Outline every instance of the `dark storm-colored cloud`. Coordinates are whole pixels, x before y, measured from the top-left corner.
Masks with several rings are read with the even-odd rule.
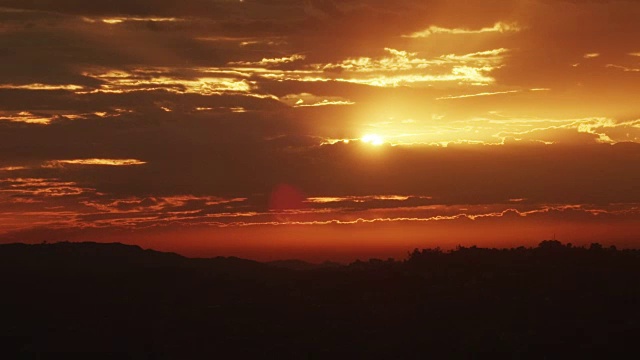
[[[57,115],[73,113],[113,112],[116,108],[140,113],[161,111],[161,104],[168,104],[175,110],[181,110],[185,112],[192,112],[199,108],[229,108],[242,107],[248,110],[272,110],[283,109],[285,105],[276,100],[268,98],[263,99],[236,94],[220,95],[178,94],[162,90],[140,91],[127,94],[109,93],[100,93],[79,95],[68,91],[6,90],[0,89],[0,94],[11,95],[0,97],[0,104],[3,110],[17,112],[26,110],[49,111]]]
[[[82,83],[91,79],[78,78],[78,73],[86,70],[87,65],[121,68],[126,65],[139,64],[173,66],[186,63],[214,66],[222,66],[235,61],[259,61],[266,57],[280,57],[300,53],[307,57],[301,66],[312,63],[335,64],[346,59],[367,56],[377,58],[384,56],[386,47],[400,49],[409,44],[400,37],[433,24],[454,29],[475,29],[491,26],[505,20],[522,21],[522,30],[515,36],[482,48],[468,49],[466,53],[503,47],[512,48],[509,64],[495,69],[500,81],[508,84],[521,83],[528,74],[533,74],[532,85],[549,85],[548,80],[570,76],[563,62],[590,50],[596,37],[608,39],[613,31],[625,35],[619,43],[628,43],[629,32],[636,28],[625,19],[630,18],[624,4],[612,8],[621,18],[620,29],[600,28],[604,22],[595,15],[597,5],[580,7],[575,19],[590,24],[583,39],[589,38],[589,47],[575,42],[575,31],[570,22],[551,22],[546,15],[562,16],[561,5],[542,5],[535,2],[525,6],[505,5],[498,2],[470,2],[450,5],[440,2],[423,3],[407,1],[392,7],[385,2],[287,2],[266,3],[256,2],[210,2],[188,1],[181,5],[145,2],[92,5],[69,1],[54,5],[59,13],[107,15],[114,11],[137,16],[161,15],[165,11],[171,11],[174,15],[185,9],[196,14],[207,14],[206,7],[216,7],[214,14],[225,14],[225,22],[206,25],[200,20],[187,18],[180,21],[125,21],[115,24],[104,24],[98,16],[93,24],[78,17],[67,19],[56,29],[29,30],[7,37],[6,49],[23,49],[5,61],[13,65],[7,73],[22,82],[39,78],[56,83]],[[241,45],[246,37],[258,38],[269,34],[274,27],[264,22],[252,23],[256,14],[272,14],[268,21],[287,25],[277,35],[285,45],[258,52]],[[336,13],[326,19],[318,19],[290,24],[291,18],[284,9],[301,12],[301,19],[309,16],[304,10],[309,8]],[[49,9],[53,3],[35,1],[11,6],[35,9]],[[218,42],[213,46],[202,38],[225,38],[237,36],[244,40],[224,45]],[[556,43],[565,37],[569,40],[562,46],[546,46],[545,42],[552,37]],[[465,14],[481,5],[485,12],[475,12],[476,22]],[[60,22],[61,15],[47,15],[52,23]],[[168,26],[167,31],[156,33],[152,26]],[[414,45],[423,51],[429,51],[421,41]],[[235,29],[240,32],[254,28],[255,33],[233,33]],[[453,44],[475,43],[471,42],[448,41]],[[32,63],[28,66],[19,65],[26,60]],[[532,15],[522,14],[532,8]],[[37,46],[52,43],[57,46]],[[35,69],[50,69],[39,73]],[[43,23],[34,18],[34,24]],[[538,52],[545,47],[544,55]],[[25,47],[25,42],[35,45]],[[550,73],[548,78],[540,73]],[[407,18],[408,13],[416,18]]]
[[[170,1],[138,0],[134,1],[119,0],[104,2],[89,2],[77,0],[62,0],[53,2],[49,1],[35,0],[3,0],[0,4],[5,7],[16,9],[21,9],[39,11],[46,11],[84,15],[161,15],[165,14],[174,15],[188,15],[212,13],[218,13],[225,8],[225,4],[232,3],[229,1],[219,1],[191,0],[178,3]],[[233,2],[235,6],[238,2]]]
[[[360,0],[350,1],[315,0],[302,1],[292,0],[253,0],[244,2],[232,0],[188,0],[177,3],[173,1],[140,0],[132,1],[117,0],[106,2],[88,2],[77,0],[62,0],[54,2],[39,0],[3,0],[0,4],[6,8],[39,11],[47,11],[72,14],[105,16],[106,15],[126,15],[149,16],[160,15],[217,18],[234,17],[267,18],[279,15],[285,18],[293,14],[302,14],[313,17],[340,16],[350,12],[361,11],[376,11],[384,14],[407,11],[415,9],[424,9],[426,5],[438,4],[438,1],[426,1],[403,0],[390,4],[386,1],[375,0],[371,1],[364,1]]]
[[[167,194],[183,193],[186,188],[188,193],[240,197],[258,193],[267,194],[278,184],[287,183],[297,186],[310,196],[340,196],[386,194],[410,194],[432,196],[437,203],[492,203],[514,198],[526,198],[536,202],[598,203],[640,201],[635,185],[640,175],[635,165],[640,147],[635,143],[597,144],[599,127],[608,125],[596,122],[577,124],[585,133],[565,128],[546,130],[565,138],[571,133],[589,140],[556,145],[520,145],[512,140],[506,145],[451,145],[446,148],[430,146],[383,146],[378,148],[355,141],[348,144],[322,145],[323,137],[305,135],[299,119],[289,112],[235,113],[231,112],[195,114],[159,111],[153,115],[124,114],[110,118],[55,121],[48,125],[2,123],[1,144],[2,153],[11,153],[13,161],[2,163],[3,167],[31,165],[48,161],[83,158],[136,159],[145,162],[144,166],[113,169],[74,167],[32,169],[35,177],[49,177],[67,179],[95,187],[100,191],[142,195]],[[551,139],[534,132],[521,139]]]

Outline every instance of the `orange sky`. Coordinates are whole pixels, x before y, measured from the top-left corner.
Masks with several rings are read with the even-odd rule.
[[[298,257],[311,260],[401,256],[415,247],[468,245],[491,246],[532,245],[555,234],[560,240],[580,244],[595,242],[637,247],[640,233],[640,24],[640,4],[636,1],[498,0],[378,0],[112,1],[99,3],[76,0],[0,0],[0,241],[121,241],[196,256],[233,255],[261,259]]]

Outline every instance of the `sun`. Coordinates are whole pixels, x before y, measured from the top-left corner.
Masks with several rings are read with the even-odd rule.
[[[384,140],[380,135],[374,134],[368,134],[364,136],[363,136],[361,140],[362,142],[370,144],[375,146],[379,146],[384,144]]]

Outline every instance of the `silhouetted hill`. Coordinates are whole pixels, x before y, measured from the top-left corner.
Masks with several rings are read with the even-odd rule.
[[[101,243],[87,242],[79,243],[61,242],[59,243],[29,245],[25,244],[10,244],[0,245],[0,261],[5,265],[17,265],[41,267],[62,266],[85,267],[97,267],[101,266],[116,267],[144,266],[159,267],[171,265],[175,266],[185,263],[186,259],[178,254],[161,252],[150,250],[144,250],[138,246],[115,243]]]
[[[275,267],[288,269],[293,270],[301,270],[299,271],[322,269],[342,267],[343,265],[336,262],[326,261],[322,263],[318,264],[306,262],[301,260],[293,259],[287,260],[279,260],[267,262],[268,265]]]
[[[414,250],[405,261],[371,259],[344,266],[313,267],[298,261],[277,262],[271,265],[235,258],[194,259],[120,244],[72,243],[29,245],[0,245],[0,357],[38,357],[45,353],[108,353],[113,357],[156,358],[250,357],[271,358],[443,358],[462,357],[521,358],[612,357],[624,353],[628,358],[640,354],[635,344],[640,332],[640,251],[608,248],[595,244],[585,249],[550,240],[535,248],[497,249],[463,247],[447,252],[437,249]]]
[[[260,262],[232,257],[196,258],[186,258],[178,254],[145,249],[135,245],[127,245],[119,243],[105,243],[85,242],[79,243],[61,242],[46,244],[0,244],[0,266],[15,266],[39,268],[58,268],[71,267],[97,270],[103,268],[110,271],[117,270],[130,270],[134,268],[198,268],[212,270],[232,272],[259,271],[268,267]]]

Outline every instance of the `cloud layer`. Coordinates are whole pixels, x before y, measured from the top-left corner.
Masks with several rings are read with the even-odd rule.
[[[639,5],[633,1],[531,1],[354,0],[268,1],[259,0],[111,1],[107,2],[23,0],[0,0],[0,234],[4,241],[94,237],[117,239],[130,230],[139,235],[211,229],[256,240],[266,227],[302,229],[299,237],[312,239],[317,228],[332,228],[331,238],[347,236],[349,229],[383,229],[410,222],[413,233],[397,232],[413,239],[428,229],[453,229],[465,223],[492,224],[491,234],[500,234],[501,225],[522,222],[548,225],[557,222],[606,226],[636,220],[640,193],[640,112],[637,106],[640,90]],[[630,241],[639,231],[631,227],[618,241]],[[589,234],[572,229],[575,239]],[[283,186],[291,190],[275,200]],[[246,249],[264,249],[253,242]],[[212,242],[226,243],[217,236]]]

